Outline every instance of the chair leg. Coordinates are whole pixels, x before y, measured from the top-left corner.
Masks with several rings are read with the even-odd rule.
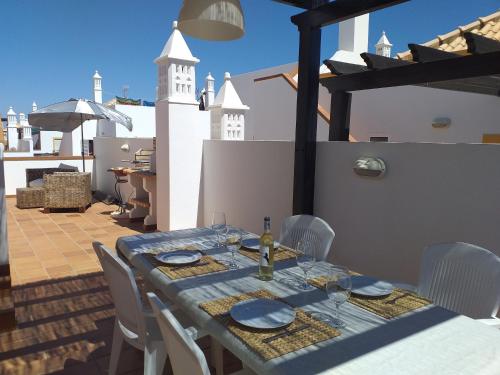
[[[165,364],[167,357],[167,355],[163,341],[158,341],[150,342],[148,339],[144,351],[144,375],[162,375]]]
[[[116,375],[117,371],[119,359],[124,340],[120,329],[118,323],[118,321],[115,317],[115,322],[113,334],[113,338],[111,354],[109,368],[109,375]]]
[[[211,359],[211,363],[215,370],[216,375],[223,375],[223,347],[215,338],[211,337],[210,352]]]

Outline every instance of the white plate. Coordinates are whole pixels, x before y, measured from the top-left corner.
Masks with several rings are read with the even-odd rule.
[[[231,308],[230,313],[231,317],[237,322],[248,327],[260,329],[270,329],[279,328],[288,325],[294,321],[296,313],[289,305],[279,301],[268,299],[250,299],[236,304]]]
[[[258,238],[248,238],[242,240],[242,246],[247,249],[257,251],[259,251],[260,247],[260,239]],[[279,242],[275,241],[274,242],[274,247],[275,249],[279,247]]]
[[[184,265],[193,263],[199,261],[203,255],[199,251],[180,250],[176,251],[166,252],[159,253],[155,258],[159,261],[165,264],[172,265]]]
[[[385,296],[390,294],[393,292],[394,288],[392,284],[388,282],[379,280],[366,276],[352,276],[352,293],[359,295],[372,297]]]

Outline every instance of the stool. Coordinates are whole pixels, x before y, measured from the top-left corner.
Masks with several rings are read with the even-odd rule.
[[[36,208],[43,207],[45,202],[45,189],[42,187],[31,187],[27,188],[16,188],[16,199],[18,208]]]

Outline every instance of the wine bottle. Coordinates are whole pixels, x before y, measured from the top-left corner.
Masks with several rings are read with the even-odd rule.
[[[264,219],[264,232],[260,239],[260,249],[259,276],[261,280],[269,281],[273,279],[274,257],[274,244],[273,237],[271,232],[271,228],[270,217],[266,216]]]

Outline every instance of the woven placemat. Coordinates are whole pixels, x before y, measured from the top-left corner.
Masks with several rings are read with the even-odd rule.
[[[382,297],[364,297],[353,295],[351,295],[348,301],[353,304],[371,312],[384,318],[390,319],[406,313],[423,307],[430,304],[431,301],[403,289],[395,288],[393,292],[390,295]],[[314,286],[321,289],[325,289],[326,276],[309,279],[309,283]]]
[[[284,247],[279,247],[275,250],[274,255],[274,261],[280,261],[285,260],[292,259],[296,258],[296,253],[292,250],[282,248]],[[260,258],[260,254],[259,251],[257,251],[245,248],[246,247],[241,247],[239,251],[241,254],[257,262],[259,262]]]
[[[267,290],[257,290],[257,291],[235,296],[231,296],[199,304],[201,308],[223,324],[249,348],[255,352],[266,361],[298,350],[320,342],[334,338],[340,335],[339,331],[327,324],[319,321],[309,316],[302,310],[296,308],[296,319],[288,326],[284,328],[263,331],[246,327],[239,324],[230,317],[229,312],[232,306],[238,302],[254,298],[258,298],[279,299]],[[290,334],[275,338],[278,335],[287,332],[292,332]],[[273,340],[266,342],[264,341],[270,338],[274,338]]]
[[[145,253],[143,256],[147,257],[154,267],[161,271],[171,279],[174,280],[190,277],[203,275],[228,270],[228,267],[220,263],[212,257],[204,254],[198,262],[191,265],[179,266],[172,266],[166,265],[156,260],[154,254]]]

